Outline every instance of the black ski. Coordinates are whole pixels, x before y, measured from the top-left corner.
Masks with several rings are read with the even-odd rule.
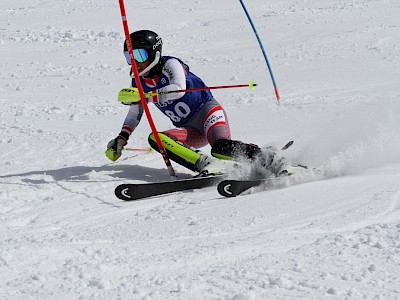
[[[277,178],[269,178],[271,179],[267,179],[245,180],[224,180],[219,183],[217,188],[220,195],[227,197],[235,197],[239,195],[245,191],[253,187],[255,187],[265,183],[267,184],[277,180],[275,179]]]
[[[175,180],[162,182],[129,184],[122,184],[116,187],[115,191],[115,195],[120,199],[125,201],[129,201],[138,200],[150,197],[162,195],[175,192],[209,187],[215,185],[223,180],[223,175],[215,175],[217,176],[199,177],[179,180]]]
[[[291,177],[295,175],[297,171],[309,170],[307,166],[301,165],[293,165],[289,171],[287,170],[284,171],[277,177],[264,178],[251,180],[224,180],[219,183],[217,188],[219,193],[223,196],[228,197],[235,197],[246,191],[253,187],[264,185],[268,188],[271,189],[279,188],[287,186],[286,180],[281,180],[288,176]],[[317,172],[319,171],[313,168],[312,172]]]

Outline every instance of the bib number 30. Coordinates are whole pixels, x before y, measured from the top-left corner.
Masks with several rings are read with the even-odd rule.
[[[174,111],[169,110],[165,110],[165,114],[174,122],[179,122],[183,119],[190,115],[191,111],[189,106],[186,103],[180,102],[174,106]]]

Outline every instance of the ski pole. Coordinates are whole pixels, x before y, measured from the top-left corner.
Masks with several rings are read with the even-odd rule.
[[[143,152],[150,153],[154,150],[151,148],[132,148],[124,147],[123,150],[135,152]]]
[[[151,96],[158,95],[174,93],[185,92],[192,92],[206,90],[224,89],[233,88],[250,87],[251,91],[252,90],[258,85],[254,82],[252,81],[248,84],[231,85],[221,86],[204,87],[187,89],[182,90],[170,91],[164,92],[150,93]]]
[[[148,97],[159,95],[175,93],[188,92],[192,92],[206,90],[224,89],[231,88],[235,88],[250,87],[251,90],[255,88],[258,85],[254,82],[252,81],[248,84],[231,85],[221,86],[204,87],[178,90],[162,92],[156,92],[146,93],[145,96]],[[137,92],[135,88],[124,88],[119,92],[118,97],[118,101],[121,102],[132,102],[131,97],[132,97],[132,93],[136,93]]]
[[[269,62],[267,55],[260,38],[259,36],[252,20],[249,13],[248,12],[244,3],[242,0],[239,0],[249,21],[254,33],[256,37],[262,52],[267,65],[274,88],[274,89],[278,104],[280,104],[280,97],[276,82],[273,74],[272,69]]]
[[[135,80],[139,93],[141,99],[141,103],[143,107],[147,117],[150,126],[153,133],[159,150],[161,154],[168,169],[170,176],[175,176],[175,172],[169,159],[166,151],[162,143],[148,107],[146,99],[137,68],[136,62],[134,58],[133,48],[131,42],[126,13],[124,4],[124,0],[119,0],[119,3],[121,14],[126,41],[127,47],[131,61],[131,64],[134,75]]]

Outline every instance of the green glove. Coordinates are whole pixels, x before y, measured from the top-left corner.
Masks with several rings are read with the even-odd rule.
[[[106,149],[105,154],[111,161],[115,161],[122,155],[122,151],[123,147],[127,144],[127,140],[124,136],[120,135],[118,137],[110,141],[107,146],[107,151]]]

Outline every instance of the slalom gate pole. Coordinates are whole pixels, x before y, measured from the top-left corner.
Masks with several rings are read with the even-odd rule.
[[[157,130],[153,121],[150,111],[148,107],[143,88],[142,86],[134,57],[133,49],[131,41],[130,36],[124,3],[124,0],[119,0],[119,3],[121,14],[127,45],[128,51],[130,56],[132,69],[134,74],[135,81],[141,98],[141,104],[142,104],[152,131],[155,137],[158,148],[161,154],[168,169],[170,176],[175,176],[175,172],[168,157],[168,155],[162,143]]]
[[[267,65],[274,88],[275,93],[278,104],[280,104],[280,97],[278,89],[276,83],[267,55],[260,38],[255,27],[253,22],[249,14],[243,1],[241,0],[239,0],[249,21],[255,35],[257,39]]]

